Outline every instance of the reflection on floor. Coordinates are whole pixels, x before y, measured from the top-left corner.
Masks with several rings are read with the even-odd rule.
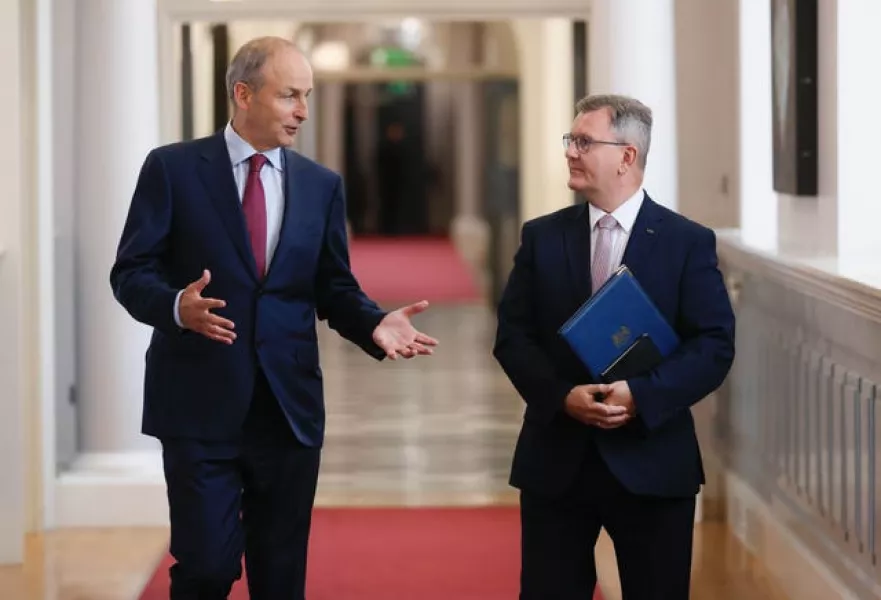
[[[507,485],[508,467],[522,412],[521,404],[489,353],[494,327],[491,311],[481,306],[435,307],[417,319],[420,328],[442,340],[437,353],[432,359],[378,363],[322,327],[322,360],[328,404],[328,434],[317,501],[321,505],[446,505],[516,503],[516,494]],[[12,600],[132,600],[166,549],[167,533],[164,529],[94,531],[63,531],[30,539],[24,568],[0,568],[0,598]],[[719,523],[700,524],[696,536],[694,598],[768,600],[782,599],[761,568]],[[619,599],[614,551],[607,537],[600,539],[598,558],[601,581],[607,600]]]

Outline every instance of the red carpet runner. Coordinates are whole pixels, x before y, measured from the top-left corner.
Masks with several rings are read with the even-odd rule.
[[[412,509],[317,509],[314,515],[308,571],[307,600],[516,600],[518,593],[519,565],[519,516],[516,508]],[[168,596],[168,568],[172,560],[167,557],[159,567],[139,600],[166,600]],[[246,585],[243,579],[237,583],[230,598],[234,600],[248,600]],[[593,600],[601,600],[598,590]]]
[[[352,270],[367,294],[379,303],[388,304],[407,303],[424,299],[430,302],[443,304],[476,302],[480,300],[480,293],[468,266],[448,239],[435,237],[365,238],[355,237],[350,244]]]

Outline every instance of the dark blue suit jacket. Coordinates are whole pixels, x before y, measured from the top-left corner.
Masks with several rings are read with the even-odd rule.
[[[589,217],[585,204],[569,207],[526,223],[510,277],[498,309],[498,326],[494,355],[526,403],[524,422],[515,452],[511,481],[515,487],[549,495],[560,493],[572,482],[584,456],[585,444],[594,443],[613,474],[633,493],[672,497],[693,495],[705,480],[690,407],[721,385],[734,359],[734,314],[718,267],[714,232],[654,203],[646,194],[622,259],[682,339],[680,348],[652,372],[628,381],[638,412],[637,421],[610,431],[584,425],[564,413],[564,399],[573,386],[595,382],[558,333],[559,328],[591,294]]]
[[[223,132],[210,137],[154,149],[147,157],[139,177],[110,278],[114,296],[135,319],[155,328],[146,357],[143,433],[157,437],[228,441],[238,438],[253,394],[256,371],[260,366],[299,440],[315,448],[323,444],[325,413],[316,331],[316,316],[379,360],[385,355],[372,341],[372,332],[385,314],[363,294],[350,270],[345,224],[346,215],[343,183],[339,175],[289,150],[284,150],[285,205],[280,239],[264,280],[258,279]],[[202,295],[226,300],[227,306],[214,312],[234,321],[237,340],[230,346],[177,327],[172,309],[178,291],[199,278],[204,268],[211,270],[211,282]]]

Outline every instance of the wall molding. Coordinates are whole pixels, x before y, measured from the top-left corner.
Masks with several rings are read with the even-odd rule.
[[[724,262],[730,262],[742,271],[771,278],[813,298],[827,301],[834,305],[848,310],[859,316],[881,324],[881,289],[836,274],[810,265],[796,259],[783,257],[771,252],[758,249],[743,243],[738,230],[719,230],[718,237],[720,259]],[[733,281],[735,286],[740,282]]]
[[[582,0],[549,0],[541,3],[530,0],[509,0],[505,2],[493,0],[299,0],[293,3],[289,0],[159,0],[160,13],[176,20],[248,20],[289,18],[293,20],[308,20],[313,22],[342,21],[360,21],[366,18],[393,18],[408,17],[462,21],[483,20],[506,20],[514,18],[576,17],[584,20],[590,12],[590,4]]]

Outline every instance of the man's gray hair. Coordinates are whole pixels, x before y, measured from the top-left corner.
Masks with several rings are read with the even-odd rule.
[[[249,41],[238,50],[232,60],[226,72],[226,86],[228,97],[234,104],[235,100],[235,84],[239,82],[244,83],[257,92],[263,84],[262,68],[268,58],[279,49],[287,47],[297,50],[296,46],[291,41],[278,37],[261,37]]]
[[[637,163],[641,169],[645,169],[647,158],[651,143],[651,133],[653,121],[651,109],[638,100],[627,96],[606,94],[608,95],[590,95],[577,102],[576,107],[576,113],[581,114],[604,109],[608,110],[610,115],[610,125],[616,137],[616,141],[628,143],[636,147],[638,154]]]

